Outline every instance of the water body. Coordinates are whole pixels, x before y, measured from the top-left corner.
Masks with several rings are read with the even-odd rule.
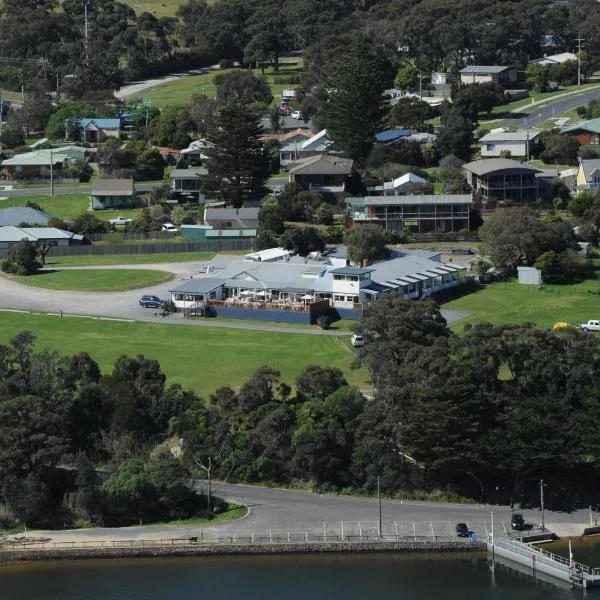
[[[564,585],[534,580],[529,574],[510,569],[497,562],[492,572],[487,555],[363,555],[211,557],[160,559],[87,561],[21,565],[0,568],[0,600],[188,600],[193,599],[222,600],[389,600],[469,600],[569,600],[580,599],[582,592],[571,589]],[[587,594],[600,599],[600,594],[592,591]]]

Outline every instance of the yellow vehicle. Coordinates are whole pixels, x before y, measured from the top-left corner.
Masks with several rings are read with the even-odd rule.
[[[569,323],[565,322],[557,322],[553,325],[552,329],[567,329],[571,327],[571,326]]]

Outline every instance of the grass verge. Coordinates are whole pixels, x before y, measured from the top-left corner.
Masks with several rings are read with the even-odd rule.
[[[174,520],[162,522],[158,522],[147,524],[151,526],[178,525],[214,525],[243,518],[248,514],[248,509],[244,506],[232,504],[228,508],[227,510],[214,516],[213,518],[199,517],[193,517],[188,519]]]
[[[106,291],[122,291],[152,286],[169,280],[173,278],[173,274],[167,272],[147,269],[100,269],[80,270],[74,269],[72,270],[43,271],[37,274],[28,276],[14,276],[13,278],[18,282],[25,285],[55,290],[91,291],[95,292]]]
[[[177,263],[195,261],[211,261],[217,254],[213,252],[187,252],[177,253],[173,252],[169,253],[106,255],[70,256],[60,257],[49,257],[46,262],[47,267],[58,266],[80,266],[127,265],[165,263]],[[219,255],[230,255],[241,256],[249,253],[250,250],[232,250],[223,252]]]
[[[521,285],[514,281],[490,284],[471,294],[444,304],[443,309],[467,311],[472,315],[453,323],[451,327],[456,332],[461,332],[464,324],[485,321],[498,325],[516,323],[533,322],[537,327],[550,328],[556,322],[563,321],[574,325],[600,317],[600,280],[592,279],[579,284],[559,286],[551,284],[539,290],[534,286]]]
[[[350,384],[359,387],[368,387],[368,372],[351,368],[355,356],[341,340],[334,336],[293,334],[158,323],[101,321],[66,317],[62,319],[53,316],[0,312],[0,343],[5,343],[20,331],[29,330],[37,336],[37,348],[46,347],[69,355],[86,351],[96,360],[104,372],[108,373],[119,356],[143,354],[148,358],[158,360],[170,383],[178,383],[206,397],[222,386],[240,387],[260,366],[267,365],[281,372],[283,380],[291,385],[306,366],[316,364],[339,368],[343,371]]]

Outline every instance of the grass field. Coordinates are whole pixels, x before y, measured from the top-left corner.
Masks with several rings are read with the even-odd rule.
[[[0,343],[4,343],[20,331],[28,330],[36,335],[38,348],[46,347],[69,355],[86,350],[99,364],[104,372],[109,372],[116,359],[123,354],[132,356],[140,354],[159,361],[170,383],[178,383],[206,397],[220,387],[228,385],[235,387],[243,384],[261,365],[268,365],[280,371],[284,380],[291,384],[306,366],[316,364],[342,369],[351,384],[363,387],[369,385],[366,371],[351,369],[354,354],[347,340],[341,340],[334,336],[293,334],[158,323],[100,321],[80,318],[60,318],[51,316],[0,312]]]
[[[485,321],[500,325],[505,324],[531,322],[540,327],[549,328],[556,322],[563,321],[576,325],[591,319],[600,319],[600,280],[593,279],[579,284],[562,286],[554,285],[545,286],[541,291],[534,286],[521,285],[514,281],[491,284],[474,293],[444,304],[444,309],[467,311],[471,313],[471,317],[452,323],[452,329],[460,333],[464,324]]]
[[[24,285],[56,290],[91,291],[97,292],[104,291],[120,291],[141,288],[155,285],[173,278],[172,274],[167,272],[147,269],[103,269],[77,270],[42,271],[38,274],[27,276],[14,276],[15,280]]]
[[[184,253],[166,253],[122,255],[101,255],[79,256],[49,257],[46,261],[46,266],[50,267],[55,266],[88,266],[142,264],[169,263],[192,261],[210,261],[215,255],[215,253],[209,252],[188,252]],[[224,254],[237,254],[237,251],[224,252]],[[243,255],[249,252],[243,251]]]
[[[199,94],[214,98],[216,94],[216,86],[213,81],[216,75],[228,72],[232,70],[216,70],[208,73],[183,77],[177,79],[143,91],[132,98],[149,98],[154,106],[161,108],[174,105],[185,105],[190,104],[193,96]],[[279,75],[298,75],[303,71],[302,59],[298,57],[285,58],[281,58]],[[274,83],[274,73],[272,68],[266,68],[264,76],[270,86],[274,99],[274,104],[278,103],[283,89],[296,88],[296,84]],[[262,69],[255,69],[251,71],[258,77],[263,76]]]
[[[90,210],[90,193],[79,193],[54,196],[44,195],[35,195],[19,197],[11,197],[7,200],[0,202],[0,208],[15,206],[25,206],[27,202],[32,202],[37,204],[48,213],[65,220],[72,220],[76,217]],[[133,209],[107,210],[94,211],[93,214],[102,220],[107,221],[120,215],[124,215],[128,218],[134,218],[140,214],[141,209],[137,208]]]

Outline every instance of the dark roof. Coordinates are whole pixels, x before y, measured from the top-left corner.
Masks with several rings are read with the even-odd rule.
[[[134,195],[134,183],[133,179],[101,179],[92,182],[92,195],[98,196],[111,195]]]
[[[324,174],[339,175],[337,174],[349,175],[353,169],[354,160],[346,158],[324,154],[318,154],[289,164],[289,173],[298,174]]]
[[[491,158],[489,159],[481,159],[463,165],[464,169],[479,176],[489,174],[496,171],[505,170],[517,170],[528,171],[532,173],[539,173],[541,170],[524,163],[518,161],[502,158]]]
[[[348,266],[342,267],[330,271],[334,274],[343,275],[351,275],[358,276],[362,274],[372,272],[376,270],[372,268],[357,267]]]
[[[210,220],[216,219],[219,220],[237,219],[246,220],[253,220],[258,219],[260,209],[257,207],[227,208],[207,208],[205,210],[205,219]]]
[[[0,210],[0,226],[8,226],[6,225],[18,226],[22,223],[25,223],[39,225],[47,225],[50,219],[54,216],[48,213],[29,207],[8,207]]]

